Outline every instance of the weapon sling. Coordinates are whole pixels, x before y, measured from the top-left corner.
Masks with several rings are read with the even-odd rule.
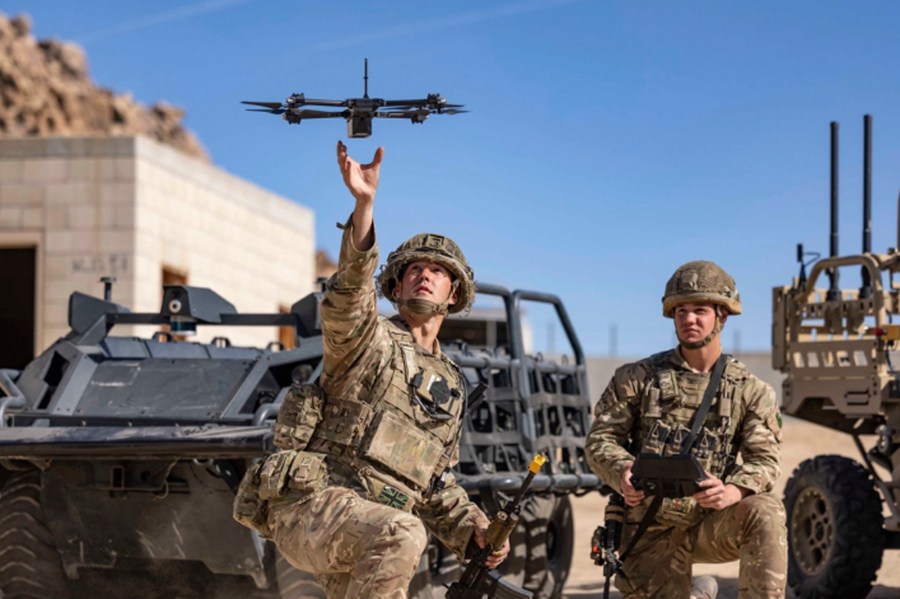
[[[707,388],[704,393],[701,404],[695,414],[690,433],[682,447],[680,453],[684,455],[690,453],[700,429],[706,418],[719,386],[725,367],[727,359],[726,354],[721,354],[714,365]],[[623,564],[628,556],[654,519],[663,499],[660,495],[655,496],[632,538],[620,558],[619,563]]]

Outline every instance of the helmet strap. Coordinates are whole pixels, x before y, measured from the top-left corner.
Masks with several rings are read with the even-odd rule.
[[[716,304],[716,325],[709,334],[700,341],[690,342],[679,341],[684,348],[693,350],[702,348],[710,344],[713,340],[721,331],[723,327],[722,307]]]
[[[407,300],[396,300],[397,306],[405,308],[414,314],[428,316],[448,313],[448,303],[444,302],[439,304],[429,300],[414,298]]]
[[[415,298],[407,300],[394,299],[398,308],[403,307],[414,314],[428,316],[440,314],[447,315],[449,311],[450,300],[457,291],[459,284],[459,280],[454,280],[451,285],[450,293],[448,294],[448,298],[444,302],[438,303],[428,300]]]

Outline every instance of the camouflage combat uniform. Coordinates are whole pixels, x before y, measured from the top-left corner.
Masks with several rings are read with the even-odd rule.
[[[296,567],[314,573],[326,588],[329,598],[406,598],[409,584],[427,542],[425,526],[460,557],[465,553],[478,518],[485,518],[446,469],[456,460],[465,394],[464,382],[458,368],[442,354],[437,341],[431,353],[420,348],[400,316],[387,319],[378,315],[373,277],[377,262],[377,247],[362,252],[353,248],[349,224],[344,232],[338,270],[329,282],[321,308],[324,352],[322,383],[325,393],[323,415],[305,449],[293,461],[288,477],[291,491],[269,501],[267,525],[283,556]]]
[[[719,563],[740,559],[739,597],[784,597],[787,570],[785,514],[782,502],[770,493],[781,471],[781,423],[774,390],[752,374],[739,361],[729,358],[717,393],[706,420],[697,437],[693,452],[705,469],[723,481],[748,489],[752,493],[737,503],[722,510],[703,509],[692,498],[664,499],[654,521],[641,537],[617,577],[616,586],[629,598],[659,597],[686,598],[690,595],[692,563]],[[700,404],[711,374],[694,372],[675,349],[618,368],[594,409],[594,421],[585,445],[590,466],[606,483],[621,493],[621,473],[640,451],[670,455],[680,452],[680,443],[689,434],[692,417]],[[625,508],[625,525],[620,550],[625,549],[653,498],[648,497],[638,506]]]

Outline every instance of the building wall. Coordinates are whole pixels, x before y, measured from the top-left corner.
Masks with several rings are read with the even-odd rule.
[[[66,322],[68,296],[75,290],[102,297],[101,276],[114,275],[113,300],[137,312],[159,311],[163,267],[187,276],[188,284],[211,288],[244,312],[272,312],[289,305],[314,289],[314,216],[310,210],[217,168],[144,137],[114,138],[52,138],[0,141],[0,247],[37,247],[36,353],[69,330]],[[197,339],[225,333],[235,344],[262,344],[278,339],[277,331],[244,330],[217,331]],[[143,327],[130,331],[144,336],[155,330]]]

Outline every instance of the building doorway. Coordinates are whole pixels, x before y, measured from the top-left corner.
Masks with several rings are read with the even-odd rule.
[[[0,248],[0,329],[4,341],[0,345],[0,368],[22,369],[34,358],[35,348],[36,248]]]

